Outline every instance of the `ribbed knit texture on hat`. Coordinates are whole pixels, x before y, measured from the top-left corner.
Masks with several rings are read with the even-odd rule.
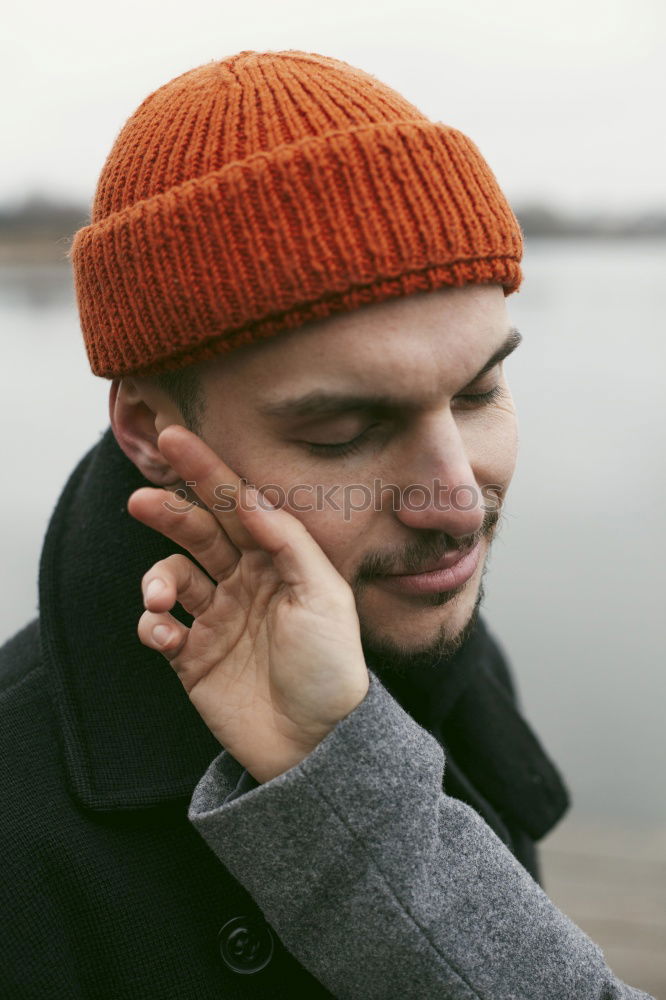
[[[128,374],[146,375],[180,368],[311,321],[397,296],[472,283],[498,283],[508,295],[521,283],[522,233],[493,174],[472,141],[456,129],[431,121],[400,95],[370,75],[339,60],[296,50],[277,52],[246,51],[183,73],[148,96],[122,128],[99,177],[90,224],[76,233],[70,251],[82,329],[92,372],[108,378]]]

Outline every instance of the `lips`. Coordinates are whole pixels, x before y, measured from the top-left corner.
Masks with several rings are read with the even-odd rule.
[[[426,566],[418,570],[407,573],[391,574],[386,574],[389,576],[412,576],[435,571],[452,567],[471,551],[470,547],[465,549],[448,550],[443,557],[437,562],[427,564]]]
[[[454,590],[463,587],[476,571],[481,555],[481,541],[471,549],[457,550],[448,553],[436,564],[436,568],[423,571],[416,574],[394,574],[376,578],[375,586],[397,594],[416,596]]]

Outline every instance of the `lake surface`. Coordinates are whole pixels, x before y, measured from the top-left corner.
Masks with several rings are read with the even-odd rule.
[[[663,371],[666,354],[661,290],[666,276],[666,241],[624,241],[615,243],[531,240],[526,249],[524,286],[508,300],[511,317],[525,337],[506,369],[518,407],[521,439],[519,461],[486,577],[486,617],[513,665],[526,714],[567,779],[574,798],[573,817],[639,827],[666,825],[663,778],[666,678],[663,633],[665,519],[657,503],[665,495]],[[82,343],[68,266],[0,268],[0,321],[4,362],[0,372],[3,488],[0,494],[3,598],[0,619],[1,642],[36,614],[38,559],[48,518],[72,467],[107,427],[108,382],[90,374]]]

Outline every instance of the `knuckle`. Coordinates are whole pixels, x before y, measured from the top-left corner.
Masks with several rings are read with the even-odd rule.
[[[180,553],[174,553],[156,562],[155,562],[142,578],[142,587],[145,587],[155,576],[165,581],[178,580],[187,572],[188,568],[191,564],[187,557]]]
[[[165,568],[172,568],[176,572],[188,569],[192,565],[191,560],[186,557],[183,553],[173,553],[161,561]]]

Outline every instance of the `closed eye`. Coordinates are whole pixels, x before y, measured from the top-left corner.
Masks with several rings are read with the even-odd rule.
[[[474,393],[463,394],[453,397],[457,400],[463,400],[466,404],[474,406],[482,406],[487,405],[495,401],[503,395],[504,390],[501,384],[498,384],[487,392],[474,394]]]
[[[360,449],[366,438],[371,430],[380,425],[376,423],[371,425],[354,438],[344,442],[327,444],[329,443],[324,443],[304,442],[310,452],[315,455],[330,457],[336,457],[351,454],[356,452]]]
[[[341,457],[356,453],[363,447],[370,433],[381,424],[374,423],[352,439],[343,442],[327,443],[303,442],[311,454],[326,457]],[[473,393],[461,394],[453,398],[457,401],[462,401],[466,410],[488,405],[495,401],[502,396],[504,391],[502,385],[498,384],[488,391],[483,393]]]

